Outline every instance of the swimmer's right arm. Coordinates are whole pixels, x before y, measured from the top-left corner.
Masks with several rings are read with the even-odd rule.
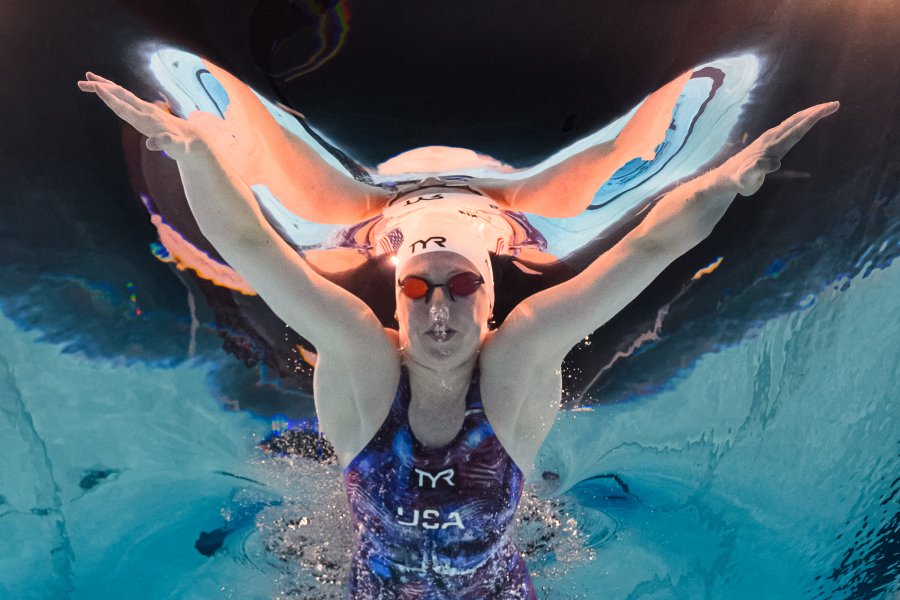
[[[638,225],[609,250],[597,258],[580,273],[568,281],[528,297],[512,310],[493,339],[505,339],[509,348],[528,348],[528,356],[539,363],[560,364],[572,347],[603,325],[636,298],[671,263],[708,237],[737,195],[751,196],[759,190],[767,175],[781,168],[781,159],[822,119],[838,110],[839,102],[829,102],[810,107],[791,116],[778,125],[768,130],[718,167],[673,188],[657,202]],[[537,348],[532,351],[529,341]]]
[[[268,224],[247,185],[232,175],[202,142],[195,143],[178,164],[188,201],[202,232],[222,256],[261,296],[276,315],[315,346],[318,358],[314,380],[315,403],[322,430],[334,446],[342,463],[346,465],[372,436],[386,416],[399,374],[396,346],[372,311],[362,300],[319,275]]]
[[[768,174],[780,169],[781,160],[820,120],[836,111],[840,104],[832,102],[811,107],[795,114],[766,132],[718,167],[676,187],[663,196],[647,214],[641,223],[572,279],[528,297],[511,311],[482,353],[483,368],[506,373],[523,388],[515,393],[497,393],[492,416],[495,429],[519,456],[533,457],[552,423],[558,404],[558,396],[527,394],[531,375],[557,368],[574,345],[604,324],[637,297],[669,264],[708,236],[737,195],[750,196],[759,190]]]
[[[112,82],[97,77],[78,83],[81,90],[95,93],[120,117],[146,136],[148,149],[163,151],[177,162],[189,205],[202,233],[223,257],[257,292],[283,321],[315,345],[320,355],[326,354],[348,362],[355,361],[353,352],[365,352],[364,370],[369,364],[377,370],[380,360],[396,360],[394,350],[377,318],[361,300],[317,274],[267,223],[248,185],[238,178],[204,139],[202,118],[189,120],[180,119],[157,106],[144,101]]]

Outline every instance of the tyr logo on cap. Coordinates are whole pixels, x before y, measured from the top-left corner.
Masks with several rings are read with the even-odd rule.
[[[421,244],[421,249],[423,250],[427,249],[429,243],[433,242],[433,243],[442,248],[445,248],[445,244],[447,241],[446,237],[440,236],[431,236],[424,240],[418,240],[410,244],[410,249],[412,253],[415,253],[417,244]]]

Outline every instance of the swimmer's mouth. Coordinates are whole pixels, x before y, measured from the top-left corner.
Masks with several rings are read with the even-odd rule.
[[[424,334],[435,341],[447,341],[451,339],[455,334],[456,330],[451,329],[447,329],[440,332],[436,330],[429,330]]]

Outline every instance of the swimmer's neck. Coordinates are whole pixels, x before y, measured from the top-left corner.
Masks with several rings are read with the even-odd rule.
[[[433,368],[417,362],[407,356],[402,361],[409,374],[411,392],[413,401],[417,404],[437,404],[444,405],[455,402],[464,397],[472,380],[474,370],[478,363],[480,353],[476,352],[469,359],[454,367],[446,370]]]

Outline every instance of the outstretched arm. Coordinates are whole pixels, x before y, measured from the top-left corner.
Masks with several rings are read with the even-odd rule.
[[[145,102],[112,82],[95,77],[77,84],[82,90],[94,93],[120,117],[148,137],[147,148],[161,150],[177,161],[188,202],[201,231],[225,259],[259,294],[283,321],[316,346],[320,357],[314,381],[317,412],[324,429],[346,464],[374,434],[387,413],[399,373],[394,340],[390,339],[373,313],[360,299],[320,276],[268,225],[250,189],[205,139],[203,129],[197,121],[179,119],[156,105]]]
[[[559,364],[572,347],[584,337],[603,325],[629,303],[659,275],[669,264],[708,236],[737,194],[748,196],[760,189],[766,175],[778,169],[785,154],[822,118],[838,110],[838,102],[815,106],[794,115],[778,126],[766,132],[742,151],[717,168],[672,190],[661,199],[640,225],[573,279],[528,298],[514,309],[495,336],[495,342],[510,348],[528,348],[532,364]]]
[[[573,279],[530,297],[516,306],[485,347],[481,357],[484,371],[505,373],[501,389],[486,388],[485,399],[492,399],[489,416],[498,435],[520,465],[527,469],[549,431],[558,407],[559,376],[549,376],[575,344],[608,321],[647,287],[668,264],[707,237],[737,194],[752,195],[762,185],[765,175],[778,169],[782,158],[816,122],[838,108],[838,102],[813,107],[796,114],[758,139],[718,168],[676,188],[664,196],[649,213],[642,223]]]
[[[395,350],[377,318],[361,300],[315,273],[297,253],[281,239],[266,221],[250,189],[205,140],[202,122],[180,119],[157,106],[143,101],[114,83],[94,77],[78,83],[81,90],[94,93],[120,117],[148,137],[147,146],[152,150],[163,150],[177,162],[190,207],[203,234],[224,258],[258,293],[283,321],[316,346],[321,362],[327,363],[332,372],[341,372],[342,394],[332,390],[331,395],[345,398],[340,406],[326,406],[328,421],[345,423],[352,438],[373,408],[362,401],[369,396],[372,379],[397,369]]]
[[[692,70],[687,72],[650,95],[641,105],[614,141],[592,146],[530,177],[520,180],[485,179],[477,181],[478,187],[504,203],[506,208],[554,218],[574,217],[583,212],[606,181],[620,168],[634,158],[652,159],[655,155],[655,149],[664,139],[671,121],[673,109],[685,85],[692,75]]]

